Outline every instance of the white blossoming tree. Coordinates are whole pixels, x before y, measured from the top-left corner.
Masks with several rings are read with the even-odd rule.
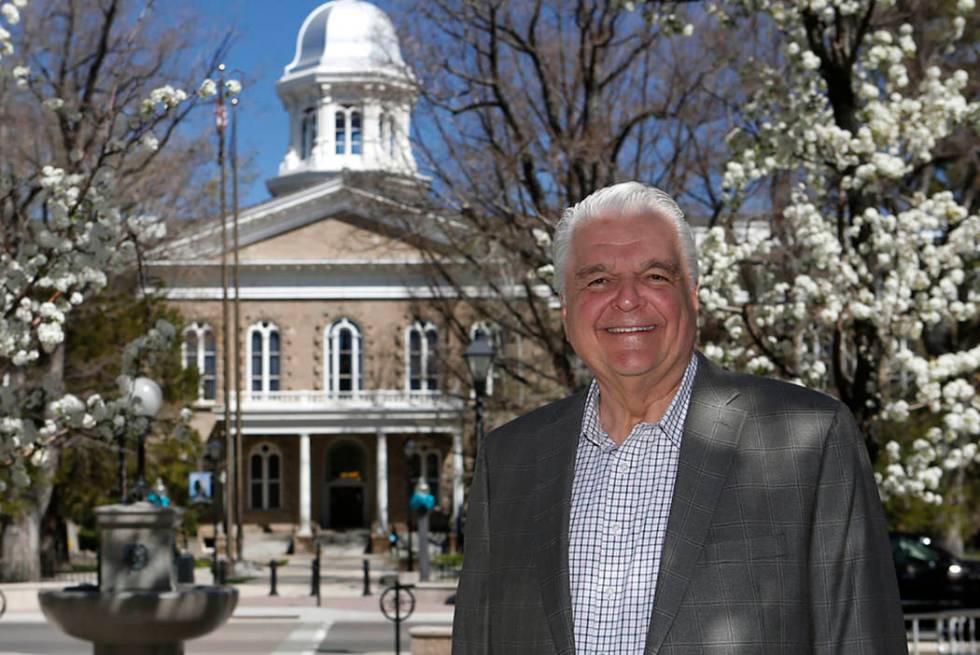
[[[64,381],[64,332],[76,309],[106,287],[110,274],[135,265],[140,248],[163,235],[163,222],[147,215],[165,196],[147,189],[145,173],[153,170],[195,104],[207,96],[207,84],[199,96],[162,83],[173,57],[187,47],[178,40],[182,29],[158,30],[150,21],[152,7],[136,8],[121,1],[28,2],[15,0],[0,4],[0,499],[1,579],[33,579],[39,575],[39,522],[50,499],[51,477],[57,465],[59,447],[68,437],[83,434],[93,439],[112,440],[134,427],[132,408],[126,398],[67,393]],[[170,350],[175,336],[172,324],[160,322],[121,352],[123,373],[134,375],[148,367],[156,354]],[[158,175],[158,189],[168,186]]]
[[[702,247],[704,270],[700,298],[706,319],[706,353],[730,366],[798,381],[840,397],[854,412],[874,451],[881,444],[879,483],[883,497],[900,505],[906,500],[935,505],[946,520],[945,541],[953,548],[962,547],[962,510],[967,476],[980,465],[980,400],[976,393],[980,360],[978,333],[980,218],[977,214],[976,151],[980,129],[980,108],[974,96],[977,82],[957,66],[972,61],[962,35],[975,33],[974,0],[920,5],[889,0],[744,0],[715,10],[720,20],[735,24],[764,15],[760,35],[770,29],[777,47],[771,60],[746,62],[745,79],[756,85],[727,140],[733,155],[723,175],[729,201],[729,217],[710,230]],[[745,220],[761,213],[772,220]]]

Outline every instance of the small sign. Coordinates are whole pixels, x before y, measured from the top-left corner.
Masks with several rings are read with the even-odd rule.
[[[209,503],[212,499],[212,474],[208,471],[193,471],[189,473],[189,498],[192,503]]]

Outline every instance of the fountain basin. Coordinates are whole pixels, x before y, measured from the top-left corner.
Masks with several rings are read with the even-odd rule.
[[[125,591],[103,592],[94,587],[78,587],[39,592],[39,603],[44,616],[71,636],[96,643],[96,652],[100,652],[100,645],[147,645],[154,644],[175,646],[179,649],[169,652],[182,652],[179,643],[202,636],[216,629],[228,619],[237,605],[238,590],[233,587],[219,586],[195,586],[172,591]],[[101,652],[112,652],[104,647]]]

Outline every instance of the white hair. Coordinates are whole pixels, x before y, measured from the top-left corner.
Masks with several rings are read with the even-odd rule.
[[[555,274],[555,287],[559,294],[564,293],[565,267],[573,233],[577,225],[600,215],[620,216],[642,214],[666,218],[675,229],[686,266],[689,287],[693,290],[697,286],[699,274],[695,239],[683,213],[673,198],[660,189],[635,182],[625,182],[600,189],[564,211],[553,236],[553,263]]]

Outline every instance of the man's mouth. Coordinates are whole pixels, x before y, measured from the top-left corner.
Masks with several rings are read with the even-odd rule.
[[[614,327],[606,328],[606,331],[615,334],[625,334],[647,332],[655,330],[656,326],[635,326],[633,327]]]

